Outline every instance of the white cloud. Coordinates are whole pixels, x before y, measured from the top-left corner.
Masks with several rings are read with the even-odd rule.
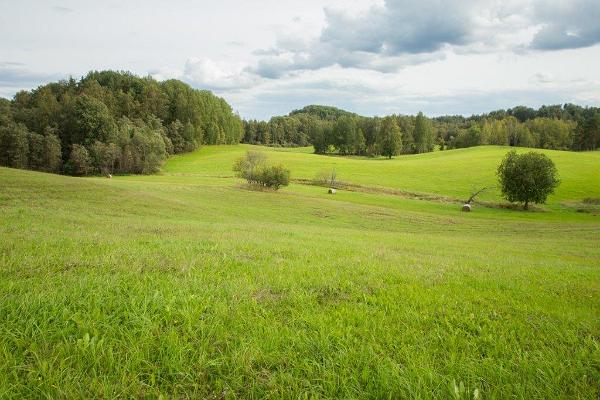
[[[238,89],[251,87],[255,85],[260,81],[259,77],[246,71],[246,65],[242,63],[232,64],[234,63],[218,62],[214,61],[208,58],[191,58],[186,61],[182,76],[183,80],[198,86],[215,89]]]
[[[534,106],[541,101],[553,103],[576,101],[586,104],[600,104],[600,89],[597,76],[600,64],[600,0],[324,0],[263,0],[256,2],[225,0],[216,3],[176,0],[167,3],[156,0],[133,0],[126,2],[98,2],[90,0],[61,0],[60,4],[41,5],[37,0],[7,1],[0,16],[0,95],[10,97],[19,89],[31,89],[39,84],[73,75],[78,77],[93,69],[129,70],[140,75],[150,74],[158,79],[179,78],[199,88],[210,89],[227,99],[243,116],[265,118],[313,103],[337,105],[365,115],[384,114],[390,112],[469,113],[522,104]]]

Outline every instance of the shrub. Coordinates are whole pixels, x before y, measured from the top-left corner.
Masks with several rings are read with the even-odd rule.
[[[338,184],[337,175],[335,168],[331,170],[322,170],[316,174],[312,182],[317,185],[324,186],[331,188],[336,188]]]
[[[290,171],[282,165],[275,165],[271,166],[264,166],[260,169],[258,174],[259,176],[258,183],[265,187],[271,188],[277,190],[282,186],[286,186],[289,185]]]
[[[262,153],[254,151],[248,151],[244,157],[239,158],[235,160],[234,164],[233,169],[237,176],[244,179],[249,183],[258,183],[260,170],[265,164],[266,160],[266,156]]]
[[[237,176],[246,180],[250,184],[271,188],[277,190],[282,186],[287,186],[289,183],[290,171],[281,165],[275,165],[271,166],[266,164],[266,156],[261,152],[248,151],[244,157],[237,159],[234,163],[233,169]]]

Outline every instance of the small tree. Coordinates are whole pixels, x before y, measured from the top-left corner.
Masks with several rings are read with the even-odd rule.
[[[259,172],[260,168],[265,165],[266,157],[263,153],[255,151],[247,151],[246,156],[236,159],[233,166],[233,170],[237,176],[246,180],[250,183],[258,183]]]
[[[527,209],[530,202],[538,204],[545,202],[549,194],[553,193],[560,181],[557,177],[557,172],[553,161],[543,154],[534,152],[530,152],[519,155],[514,151],[510,151],[505,157],[499,165],[497,172],[503,196],[509,201],[514,202],[520,202],[524,203],[524,209]]]
[[[259,152],[248,151],[245,156],[238,159],[234,162],[233,169],[237,176],[246,180],[249,184],[258,186],[271,188],[277,190],[282,186],[287,186],[289,183],[290,171],[281,165],[277,165],[271,166],[266,164],[266,158],[264,154]]]

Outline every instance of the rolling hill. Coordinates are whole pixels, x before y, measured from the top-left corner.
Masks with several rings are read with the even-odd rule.
[[[532,213],[492,207],[476,207],[473,213],[461,213],[455,199],[465,198],[473,187],[495,184],[495,167],[508,148],[484,147],[400,157],[390,160],[313,155],[306,149],[278,149],[243,146],[207,146],[195,152],[172,157],[158,175],[105,178],[75,178],[0,167],[0,398],[62,397],[311,398],[597,398],[600,394],[600,221],[593,208],[576,210],[584,198],[600,198],[600,153],[546,152],[556,162],[562,183],[547,205]],[[232,161],[250,149],[259,149],[291,169],[295,183],[278,192],[249,191],[231,174]],[[321,187],[301,184],[321,171],[335,168],[340,179],[365,190],[342,190],[332,197]],[[491,191],[482,198],[492,204],[500,202],[498,191]],[[428,194],[425,201],[407,193]]]

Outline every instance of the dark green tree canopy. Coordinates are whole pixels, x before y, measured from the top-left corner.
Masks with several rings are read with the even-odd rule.
[[[402,138],[400,129],[394,117],[385,117],[382,122],[380,134],[378,136],[378,146],[381,154],[391,159],[395,155],[399,154],[402,148]]]
[[[0,165],[82,175],[94,173],[150,173],[157,170],[169,154],[196,150],[201,144],[238,144],[244,134],[244,128],[241,120],[224,100],[205,90],[197,90],[178,80],[159,82],[150,77],[138,77],[128,72],[94,71],[78,81],[71,79],[45,85],[31,91],[20,91],[12,101],[0,100]],[[56,157],[58,148],[60,159]]]
[[[524,209],[528,208],[529,203],[543,204],[551,193],[552,194],[559,183],[556,168],[552,160],[544,154],[535,152],[530,152],[518,155],[516,151],[508,152],[498,168],[497,172],[502,193],[507,200],[511,202],[520,202],[524,204]]]
[[[567,104],[543,106],[537,110],[521,106],[506,110],[499,110],[469,117],[459,116],[443,116],[429,119],[422,113],[415,115],[390,115],[396,120],[402,135],[401,154],[409,154],[433,151],[437,145],[441,149],[452,149],[483,145],[496,145],[567,150],[593,150],[600,147],[600,108]],[[302,146],[313,144],[316,153],[338,152],[342,154],[365,154],[371,156],[382,155],[376,143],[381,140],[381,117],[365,117],[333,107],[312,105],[291,112],[288,116],[274,117],[269,122],[253,120],[244,121],[244,142],[274,146]],[[363,144],[359,135],[345,134],[353,131],[338,124],[341,119],[347,128],[352,120],[361,132],[364,140]]]

